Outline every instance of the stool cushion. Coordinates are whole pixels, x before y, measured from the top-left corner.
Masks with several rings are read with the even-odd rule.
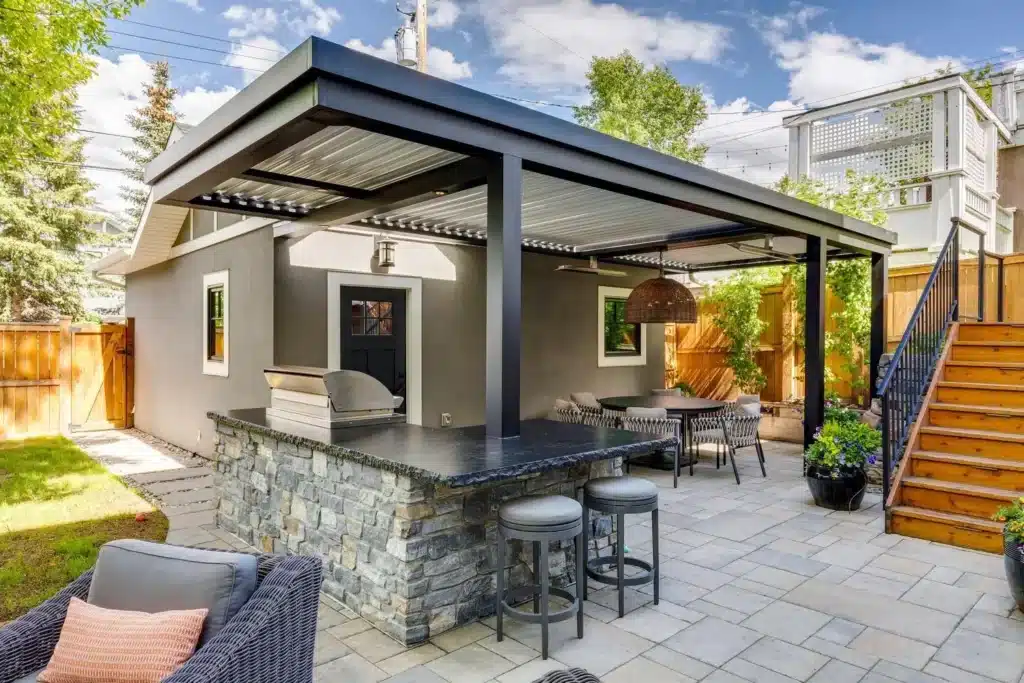
[[[616,501],[634,501],[647,500],[657,497],[658,493],[657,486],[651,481],[636,477],[622,476],[620,477],[605,477],[593,479],[587,482],[584,489],[587,496],[603,500]]]
[[[521,527],[536,527],[541,528],[568,524],[581,519],[583,513],[581,503],[568,497],[557,495],[529,496],[503,504],[498,511],[499,520]]]

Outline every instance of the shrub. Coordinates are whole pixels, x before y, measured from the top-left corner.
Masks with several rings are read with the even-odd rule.
[[[1004,522],[1004,533],[1008,536],[1019,546],[1024,544],[1024,497],[1020,497],[1012,505],[1001,507],[993,517],[995,521]]]
[[[832,399],[826,402],[824,418],[824,423],[854,424],[860,422],[860,414],[856,411],[841,405],[837,399]]]
[[[848,422],[832,421],[826,423],[815,435],[814,441],[804,454],[808,465],[815,465],[821,471],[830,473],[833,477],[862,468],[867,464],[875,464],[877,457],[876,452],[881,446],[881,433],[868,425],[858,421]]]

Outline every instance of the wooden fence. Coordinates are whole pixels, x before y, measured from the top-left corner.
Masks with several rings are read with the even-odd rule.
[[[70,431],[128,427],[132,425],[133,391],[133,319],[125,323],[71,326],[70,319],[52,324],[0,323],[0,439],[69,433]]]
[[[727,361],[729,341],[712,321],[714,311],[708,305],[700,304],[697,324],[666,326],[666,384],[671,385],[684,380],[701,396],[725,399],[739,393]],[[783,401],[803,397],[803,352],[793,335],[796,311],[792,287],[776,286],[763,289],[759,315],[768,325],[762,334],[756,359],[768,381],[761,393],[763,401]],[[890,352],[895,349],[919,299],[932,265],[891,268],[889,275],[889,288],[886,299],[887,313],[887,339]],[[1024,253],[1006,256],[1003,262],[1003,320],[1007,322],[1024,322],[1024,296],[1013,294],[1024,291]],[[977,316],[978,266],[977,260],[962,260],[960,271],[961,316],[967,318]],[[999,263],[990,257],[986,262],[985,321],[997,321],[999,312]],[[842,359],[831,353],[826,362],[837,379],[828,387],[844,398],[864,400],[867,395],[854,396],[849,375],[841,370]],[[829,291],[826,306],[826,328],[831,332],[833,323],[830,314],[842,305]]]

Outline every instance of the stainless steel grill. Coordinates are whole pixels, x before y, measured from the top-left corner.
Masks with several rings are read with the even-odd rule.
[[[393,395],[381,382],[369,375],[351,370],[330,370],[323,368],[299,366],[273,366],[263,371],[271,390],[271,405],[267,410],[268,416],[326,428],[331,428],[400,420],[405,417],[394,413],[404,399]]]

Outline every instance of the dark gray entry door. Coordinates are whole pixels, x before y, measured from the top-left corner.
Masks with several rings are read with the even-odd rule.
[[[394,395],[406,397],[406,291],[399,289],[353,287],[342,286],[341,291],[341,367],[366,373],[381,381]],[[399,411],[405,412],[405,402]]]

